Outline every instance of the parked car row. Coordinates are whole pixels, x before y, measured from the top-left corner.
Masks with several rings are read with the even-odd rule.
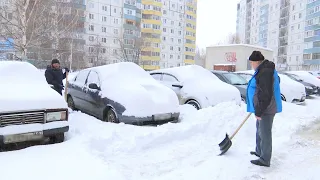
[[[64,133],[69,130],[68,119],[68,107],[74,110],[79,110],[106,122],[132,124],[136,125],[163,124],[169,122],[177,122],[180,115],[180,105],[187,104],[191,105],[198,110],[204,108],[217,105],[222,102],[232,101],[239,105],[246,100],[247,86],[247,80],[251,79],[254,72],[250,71],[241,72],[211,71],[196,65],[192,65],[148,71],[143,70],[140,66],[130,62],[124,62],[84,69],[71,75],[68,81],[67,102],[48,85],[42,72],[32,65],[26,62],[14,62],[6,61],[0,63],[0,82],[3,86],[0,90],[1,101],[0,106],[0,149],[2,145],[27,141],[36,141],[46,139],[53,143],[64,141]],[[319,94],[320,80],[306,71],[279,72],[282,100],[298,104],[304,102],[307,95]]]

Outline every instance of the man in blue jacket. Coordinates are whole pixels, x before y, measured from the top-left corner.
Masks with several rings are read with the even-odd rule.
[[[275,69],[275,64],[269,60],[265,60],[264,56],[262,55],[260,51],[253,51],[249,59],[251,65],[255,72],[248,84],[247,93],[247,111],[255,114],[256,120],[256,150],[249,153],[256,156],[260,159],[250,161],[251,163],[259,166],[263,166],[270,167],[270,163],[272,152],[272,130],[273,120],[276,113],[282,112],[282,103],[280,89],[280,80],[276,70]]]

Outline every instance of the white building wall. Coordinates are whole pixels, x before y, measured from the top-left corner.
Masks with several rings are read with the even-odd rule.
[[[107,64],[111,63],[118,62],[119,58],[115,53],[120,50],[119,40],[122,35],[122,31],[123,21],[122,17],[123,3],[122,1],[106,0],[102,1],[96,0],[86,0],[86,21],[85,25],[86,31],[85,40],[86,38],[86,47],[85,45],[87,59],[91,65],[99,58],[104,60]],[[100,48],[100,52],[89,53],[94,49],[95,51]]]
[[[162,41],[161,46],[161,55],[160,68],[173,67],[178,66],[183,64],[184,41],[185,27],[185,19],[184,8],[185,10],[184,0],[163,0],[162,15],[162,33],[161,37]]]

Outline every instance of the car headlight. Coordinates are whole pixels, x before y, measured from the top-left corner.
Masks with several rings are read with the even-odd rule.
[[[50,112],[46,113],[46,122],[58,121],[63,120],[67,120],[67,111],[60,111],[56,112]]]

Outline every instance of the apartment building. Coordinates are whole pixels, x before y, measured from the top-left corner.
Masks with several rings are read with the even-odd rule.
[[[196,18],[197,4],[197,0],[122,0],[118,1],[112,0],[88,0],[86,5],[87,7],[87,16],[86,25],[87,31],[86,36],[87,44],[86,42],[87,57],[91,66],[120,62],[121,61],[130,61],[135,62],[145,69],[150,70],[169,67],[181,66],[187,64],[195,64]]]
[[[305,58],[311,58],[317,49],[311,48],[311,44],[317,41],[316,29],[320,27],[314,23],[312,31],[307,23],[309,19],[315,19],[320,16],[316,9],[319,5],[319,0],[265,0],[261,1],[255,0],[241,0],[237,7],[237,33],[242,43],[257,45],[273,49],[274,52],[272,61],[276,63],[278,69],[294,70],[307,69],[317,69],[319,65],[315,65],[317,61],[311,61],[315,64],[311,65],[310,60]],[[309,30],[310,37],[312,33],[312,38],[307,38],[308,32]],[[317,58],[317,53],[313,56]]]

